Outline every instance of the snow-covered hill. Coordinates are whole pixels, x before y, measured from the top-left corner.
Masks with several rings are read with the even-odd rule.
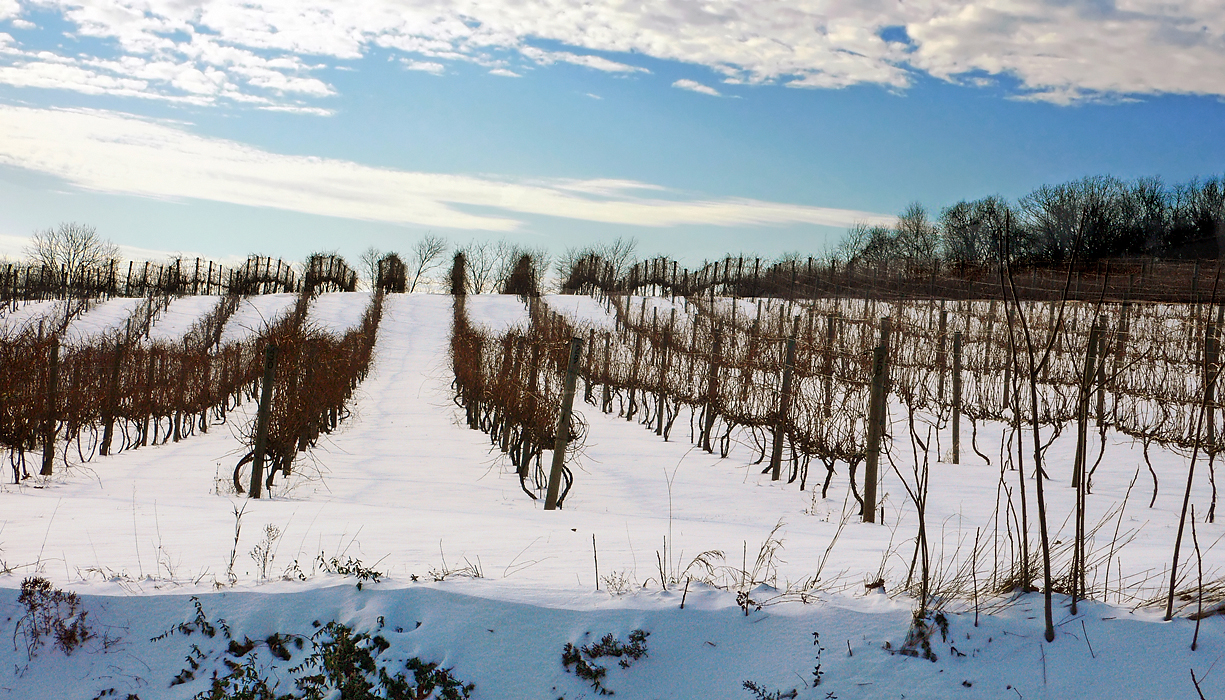
[[[897,473],[884,475],[884,525],[859,523],[848,495],[846,465],[838,465],[827,499],[762,475],[753,446],[736,445],[726,460],[693,447],[684,415],[667,443],[642,426],[585,404],[577,407],[589,430],[565,510],[546,512],[520,489],[517,476],[484,434],[466,428],[451,395],[447,352],[453,302],[443,295],[389,295],[370,375],[360,387],[351,418],[295,464],[295,474],[259,501],[236,496],[229,485],[247,405],[202,436],[89,461],[42,482],[3,486],[0,503],[0,614],[13,629],[15,643],[1,645],[0,694],[16,698],[93,698],[98,697],[187,698],[208,690],[211,672],[230,673],[224,661],[247,662],[288,693],[311,643],[279,660],[267,643],[240,657],[227,654],[225,637],[164,631],[197,618],[193,595],[213,624],[224,617],[234,639],[264,640],[274,633],[309,636],[329,620],[384,637],[391,645],[381,658],[435,660],[475,686],[473,698],[592,698],[597,690],[562,666],[564,644],[589,645],[610,632],[623,643],[635,628],[648,632],[646,656],[622,670],[613,659],[604,684],[622,698],[753,698],[744,681],[800,698],[1196,698],[1192,670],[1209,699],[1225,693],[1225,616],[1203,619],[1197,652],[1189,649],[1195,623],[1183,617],[1164,624],[1157,609],[1136,606],[1161,594],[1169,564],[1188,458],[1169,451],[1149,450],[1160,487],[1151,509],[1152,483],[1138,445],[1111,433],[1088,505],[1099,565],[1091,587],[1106,593],[1073,617],[1059,601],[1056,642],[1042,642],[1042,596],[986,595],[1007,574],[993,565],[1007,556],[974,544],[976,538],[1008,547],[999,515],[1001,426],[979,425],[976,445],[994,464],[968,453],[959,465],[933,463],[928,513],[938,585],[945,586],[947,633],[933,632],[935,662],[894,653],[905,644],[915,600],[900,592],[909,574],[916,521]],[[34,574],[77,594],[95,636],[70,656],[48,645],[29,655],[17,588]],[[1048,451],[1052,540],[1069,538],[1074,491],[1066,486],[1075,436],[1068,430]],[[342,330],[360,318],[369,295],[348,293],[315,300],[310,323]],[[469,300],[470,317],[496,332],[527,320],[516,297],[486,295]],[[233,316],[225,337],[239,337],[292,306],[292,297],[257,297]],[[1196,528],[1206,581],[1219,581],[1225,564],[1225,525],[1201,519]],[[378,583],[325,571],[356,562],[383,575]],[[546,300],[579,319],[605,313],[597,304]],[[1207,507],[1212,491],[1206,468],[1193,484],[1192,501]],[[190,656],[199,665],[188,682],[170,686]],[[1195,558],[1184,558],[1182,589],[1195,583]],[[977,618],[967,576],[983,589]],[[911,443],[898,440],[896,455],[908,458]]]

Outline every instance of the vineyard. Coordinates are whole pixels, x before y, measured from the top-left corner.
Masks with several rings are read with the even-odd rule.
[[[868,522],[886,519],[877,493],[891,465],[921,517],[907,583],[924,602],[932,595],[924,517],[931,461],[961,462],[969,454],[1000,471],[993,532],[976,537],[971,557],[984,547],[1008,559],[994,562],[990,579],[992,590],[1029,589],[1041,578],[1048,595],[1056,588],[1076,598],[1105,596],[1112,557],[1092,557],[1084,513],[1110,439],[1124,436],[1141,444],[1153,506],[1162,486],[1150,459],[1150,447],[1191,455],[1189,483],[1198,459],[1205,459],[1210,495],[1199,511],[1205,523],[1215,523],[1218,497],[1214,461],[1225,446],[1222,408],[1215,389],[1225,308],[1217,299],[1217,272],[1202,289],[1200,265],[1182,266],[1172,288],[1155,292],[1145,264],[1120,287],[1102,269],[1044,272],[1046,282],[1018,288],[1014,271],[997,271],[993,298],[964,298],[972,283],[952,298],[910,298],[906,291],[923,287],[924,270],[856,272],[794,261],[762,270],[760,262],[728,259],[691,273],[666,258],[640,263],[616,278],[610,265],[592,255],[578,261],[562,288],[592,300],[566,316],[548,308],[551,300],[568,307],[567,296],[544,298],[520,291],[529,312],[525,327],[498,335],[475,332],[464,312],[464,296],[456,295],[452,356],[457,402],[464,407],[470,428],[483,430],[515,466],[523,491],[538,500],[547,484],[540,457],[560,432],[582,441],[582,419],[557,423],[570,339],[582,342],[586,354],[570,369],[583,379],[584,400],[599,412],[638,422],[664,440],[673,439],[679,417],[693,445],[726,459],[735,445],[750,449],[765,475],[828,496],[837,469],[844,468],[859,517]],[[1052,556],[1042,481],[1068,482],[1075,491],[1072,540]],[[1073,463],[1051,465],[1045,452],[1068,429],[1077,435]],[[1026,495],[1036,494],[1042,547],[1029,536],[1035,518]],[[1167,616],[1172,613],[1179,578],[1171,576]],[[573,473],[565,470],[563,496],[575,487]],[[929,269],[928,290],[947,289]],[[989,424],[1000,437],[990,442],[978,433]],[[1062,275],[1062,297],[1052,285],[1055,274]],[[1165,298],[1195,298],[1197,303],[1169,303]],[[1027,468],[1042,477],[1028,486]],[[809,478],[814,460],[825,472]],[[837,295],[839,283],[856,294]]]
[[[244,402],[264,393],[276,398],[239,432],[249,451],[236,463],[233,480],[237,492],[245,492],[239,472],[252,463],[251,491],[259,494],[265,460],[268,465],[266,487],[272,487],[275,473],[290,474],[295,456],[315,444],[320,434],[334,430],[347,413],[346,404],[368,369],[382,306],[382,291],[372,295],[361,321],[340,337],[312,327],[308,319],[311,302],[324,292],[353,292],[357,275],[340,258],[310,258],[300,283],[288,263],[255,257],[234,271],[197,260],[186,275],[182,264],[133,267],[122,284],[116,281],[114,263],[107,274],[81,273],[82,284],[50,286],[28,269],[7,271],[9,300],[16,312],[20,298],[41,300],[32,314],[7,319],[0,349],[3,354],[3,416],[0,420],[0,444],[7,449],[13,484],[31,477],[29,454],[38,454],[37,474],[47,478],[55,472],[57,459],[67,467],[71,451],[77,463],[134,449],[181,440],[223,423]],[[196,292],[215,302],[180,334],[153,333],[175,300]],[[99,301],[120,291],[139,299],[111,299],[121,313],[90,333],[77,331]],[[261,315],[249,299],[255,294],[278,295],[292,300],[258,326],[242,316]]]
[[[1094,658],[1158,679],[1169,664],[1181,664],[1176,697],[1189,697],[1188,665],[1207,695],[1225,687],[1184,642],[1219,648],[1225,589],[1215,465],[1225,447],[1225,403],[1218,395],[1225,294],[1214,263],[1117,262],[1052,269],[982,269],[727,258],[692,271],[664,258],[623,265],[582,255],[550,294],[540,263],[516,250],[494,294],[473,294],[459,254],[447,278],[451,294],[409,294],[405,262],[386,254],[360,276],[337,256],[316,256],[299,265],[256,256],[232,269],[204,261],[114,265],[82,275],[13,266],[5,270],[0,329],[0,440],[6,459],[0,577],[42,575],[100,598],[137,593],[160,613],[156,627],[122,601],[93,608],[108,624],[227,672],[203,640],[164,640],[183,612],[159,593],[192,590],[253,642],[290,628],[304,639],[326,618],[380,630],[402,649],[427,650],[461,673],[498,654],[511,618],[532,664],[546,669],[530,695],[582,693],[577,679],[525,639],[579,641],[595,618],[624,633],[654,624],[650,644],[689,644],[712,656],[673,677],[676,648],[653,647],[641,683],[623,665],[617,695],[737,695],[756,673],[782,690],[823,642],[827,682],[777,697],[861,697],[874,682],[894,696],[946,697],[971,683],[991,697],[1066,697],[1093,683]],[[476,675],[479,697],[525,697],[518,675]],[[184,698],[209,691],[204,672],[170,687]],[[271,641],[260,673],[291,668]],[[253,590],[293,605],[234,602]],[[29,676],[56,689],[53,673],[30,663]],[[1161,646],[1164,654],[1137,661],[1135,644]],[[744,620],[744,640],[726,631],[728,617]],[[156,673],[116,662],[141,679]],[[913,693],[915,676],[933,690]]]

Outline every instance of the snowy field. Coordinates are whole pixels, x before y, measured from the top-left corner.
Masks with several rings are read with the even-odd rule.
[[[1056,594],[1056,641],[1043,642],[1042,594],[948,597],[947,635],[933,634],[934,661],[895,654],[906,638],[916,600],[903,593],[914,548],[916,518],[897,473],[885,471],[883,489],[884,524],[861,524],[848,497],[846,466],[839,463],[826,500],[819,497],[825,468],[814,462],[807,492],[762,475],[755,448],[736,444],[726,460],[692,447],[686,415],[677,420],[670,443],[634,422],[577,404],[589,432],[564,511],[546,512],[520,489],[517,475],[484,434],[467,429],[451,396],[448,348],[453,300],[443,295],[389,295],[370,374],[360,387],[351,418],[295,464],[296,473],[261,501],[238,498],[229,484],[249,403],[223,424],[178,443],[125,451],[0,493],[0,614],[13,629],[13,642],[1,644],[0,698],[189,698],[208,690],[212,670],[226,674],[226,639],[166,630],[198,618],[193,596],[212,623],[224,618],[234,639],[262,640],[275,633],[308,636],[331,620],[387,638],[382,658],[435,660],[475,687],[476,699],[591,698],[598,691],[562,665],[562,647],[645,630],[648,655],[623,668],[611,661],[603,684],[622,698],[747,698],[746,680],[781,698],[1198,698],[1193,671],[1205,698],[1225,698],[1225,615],[1205,617],[1193,652],[1194,604],[1180,600],[1181,616],[1162,623],[1163,609],[1141,604],[1161,596],[1168,574],[1189,457],[1150,447],[1160,487],[1151,508],[1152,483],[1138,443],[1111,433],[1088,500],[1087,523],[1097,525],[1088,583],[1105,602],[1082,603],[1076,616]],[[971,451],[969,421],[962,426],[963,464],[932,463],[927,518],[937,579],[950,593],[969,574],[981,585],[1002,577],[1002,552],[973,544],[999,534],[1001,425],[978,425],[977,444],[991,465]],[[31,656],[18,627],[26,609],[16,601],[22,578],[36,574],[78,594],[95,636],[70,656],[46,645]],[[1074,491],[1068,486],[1075,436],[1069,428],[1048,451],[1047,499],[1052,543],[1069,541]],[[1213,492],[1203,462],[1191,490],[1205,582],[1225,576],[1225,524],[1202,519]],[[245,337],[293,307],[292,294],[246,299],[225,328],[223,341]],[[496,333],[528,322],[524,306],[515,296],[479,295],[467,300],[470,319]],[[341,332],[359,322],[369,295],[335,293],[313,302],[309,323]],[[288,693],[309,646],[278,659],[266,643],[244,656]],[[568,317],[610,326],[613,318],[591,298],[549,297],[545,302]],[[184,329],[216,301],[171,305],[154,330]],[[322,560],[356,561],[385,575],[376,583],[324,571]],[[123,314],[102,304],[74,323],[82,334],[113,326]],[[892,451],[902,474],[908,474],[911,446],[899,421]],[[1196,583],[1196,560],[1186,535],[1180,590]],[[199,667],[191,681],[170,685],[191,658]],[[754,583],[743,608],[736,597],[746,577]],[[673,302],[653,299],[647,306],[669,314]],[[1017,472],[1004,472],[1006,487],[1016,489]]]

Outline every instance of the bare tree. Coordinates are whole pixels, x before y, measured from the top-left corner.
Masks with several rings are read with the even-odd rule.
[[[1000,197],[990,196],[973,202],[962,201],[942,211],[939,224],[944,257],[950,262],[963,266],[999,260],[999,244],[1005,212],[1011,212],[1008,204]]]
[[[584,249],[573,246],[569,246],[554,258],[554,271],[559,281],[564,284],[571,274],[576,264],[585,256],[591,253],[591,249]]]
[[[556,274],[558,287],[562,287],[580,261],[587,259],[596,258],[610,266],[614,278],[623,278],[637,261],[636,251],[638,243],[637,238],[623,238],[619,237],[610,243],[605,243],[581,248],[569,247],[556,257],[553,267]],[[543,273],[548,269],[547,258],[547,250],[542,248],[529,251],[539,268],[539,274],[543,280]]]
[[[499,247],[488,241],[471,240],[461,251],[464,255],[466,265],[465,270],[467,281],[466,287],[469,292],[475,294],[487,293],[491,292],[496,288],[497,278],[496,272],[499,259]]]
[[[600,245],[594,251],[613,267],[617,277],[623,277],[637,260],[636,252],[638,243],[637,239],[632,237],[626,238],[619,237],[612,242]]]
[[[930,221],[926,210],[919,202],[912,202],[899,216],[893,232],[898,256],[914,260],[930,260],[936,258],[939,252],[939,239],[936,227]]]
[[[896,238],[892,229],[879,225],[870,225],[861,222],[853,225],[836,247],[834,255],[846,263],[862,260],[875,261],[897,257]]]
[[[64,267],[68,272],[70,282],[75,281],[84,270],[99,268],[118,259],[119,249],[114,243],[99,236],[93,226],[71,223],[62,223],[57,227],[35,232],[25,250],[26,257],[32,264],[45,266],[57,270]]]
[[[376,247],[371,246],[361,253],[359,258],[360,264],[360,271],[372,291],[377,284],[379,260],[383,257],[384,253]]]
[[[443,237],[431,234],[426,234],[414,244],[409,262],[410,273],[412,277],[409,286],[409,293],[415,291],[415,287],[431,272],[442,266],[445,261],[445,255],[450,245]]]

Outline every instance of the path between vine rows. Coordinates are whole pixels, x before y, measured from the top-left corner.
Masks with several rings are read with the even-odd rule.
[[[242,417],[181,442],[95,459],[40,488],[6,486],[0,496],[0,558],[13,573],[0,576],[0,616],[14,626],[24,612],[15,599],[22,577],[36,572],[82,595],[92,622],[105,632],[72,657],[44,648],[32,661],[18,645],[1,644],[0,696],[23,698],[92,697],[109,687],[144,698],[190,697],[208,685],[168,686],[194,641],[177,635],[156,643],[147,640],[194,615],[187,595],[198,595],[206,611],[253,638],[277,631],[310,634],[312,621],[332,619],[373,630],[382,619],[394,653],[442,661],[486,698],[591,697],[592,689],[561,668],[561,646],[640,628],[650,631],[650,656],[627,669],[611,668],[608,685],[622,698],[752,697],[740,684],[751,679],[773,690],[799,689],[799,698],[1194,697],[1189,670],[1202,676],[1225,652],[1222,616],[1206,619],[1198,653],[1188,649],[1193,622],[1162,624],[1154,613],[1089,603],[1075,619],[1061,606],[1056,644],[1041,645],[1041,597],[1027,596],[975,626],[970,612],[950,613],[951,640],[936,644],[938,663],[889,654],[904,641],[913,600],[865,592],[862,582],[885,562],[890,595],[905,576],[914,524],[908,515],[886,527],[847,523],[828,557],[821,588],[808,604],[781,603],[744,615],[732,593],[694,585],[681,612],[679,591],[659,589],[659,566],[675,574],[701,552],[720,549],[727,569],[753,568],[758,547],[781,519],[776,581],[780,589],[814,574],[839,525],[847,486],[841,465],[827,501],[761,476],[753,450],[741,444],[726,461],[691,448],[683,419],[668,444],[643,427],[580,405],[590,432],[566,509],[548,513],[520,490],[516,477],[482,434],[462,426],[450,393],[447,351],[452,301],[442,295],[391,295],[379,333],[374,370],[361,387],[352,418],[298,463],[298,473],[270,499],[253,502],[227,493]],[[968,465],[933,465],[931,510],[951,559],[956,544],[990,521],[997,471],[973,459]],[[1157,452],[1155,462],[1165,486],[1152,512],[1138,495],[1121,522],[1142,532],[1125,553],[1127,568],[1160,567],[1169,550],[1169,515],[1178,505],[1179,457]],[[1135,447],[1113,439],[1089,520],[1118,503],[1136,468]],[[353,580],[321,573],[313,563],[319,553],[360,561],[388,575],[383,582],[356,590]],[[524,316],[514,296],[470,299],[473,319],[501,329]],[[280,532],[266,581],[249,553],[272,525]],[[594,534],[601,576],[627,583],[624,595],[595,592]],[[1201,682],[1209,698],[1225,692],[1224,661]],[[820,632],[824,681],[812,688],[813,632]],[[902,487],[886,480],[887,506],[902,512]],[[433,582],[430,574],[463,569],[484,576]],[[1202,525],[1198,535],[1205,547],[1223,534],[1220,525]],[[1071,496],[1053,487],[1051,512],[1063,513]],[[267,657],[265,662],[291,686],[286,664]],[[308,580],[279,580],[295,561]],[[983,427],[979,439],[998,446],[1000,431]],[[1205,566],[1221,568],[1220,548],[1208,551]],[[244,508],[238,545],[234,545],[235,508]],[[225,585],[232,549],[237,585]],[[765,601],[775,593],[760,588],[750,594]],[[1071,451],[1064,437],[1051,451]]]

